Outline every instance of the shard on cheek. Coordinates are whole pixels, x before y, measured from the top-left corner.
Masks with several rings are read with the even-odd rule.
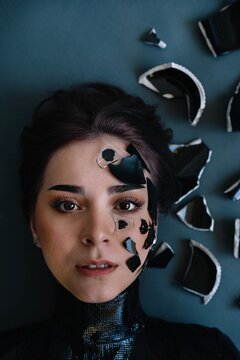
[[[228,104],[227,113],[227,131],[230,132],[235,132],[240,131],[240,82],[239,82],[236,89],[234,94],[231,98]]]
[[[161,242],[153,251],[150,258],[149,258],[147,266],[149,267],[160,268],[166,268],[170,261],[171,261],[175,254],[173,250],[169,244],[165,242]]]
[[[212,152],[204,142],[201,139],[197,139],[189,143],[177,145],[171,145],[170,149],[173,153],[175,161],[175,171],[179,188],[179,197],[176,202],[177,203],[181,201],[185,197],[193,191],[199,187],[201,177],[205,168],[205,165],[209,162],[211,158]]]
[[[126,263],[131,272],[134,272],[141,264],[140,257],[137,255],[135,255],[133,256],[126,261]]]
[[[119,230],[123,229],[127,229],[126,228],[128,225],[128,223],[124,220],[118,220],[118,228]]]
[[[220,283],[221,279],[221,267],[219,263],[212,253],[205,247],[201,244],[191,239],[190,243],[191,251],[191,255],[189,263],[184,277],[183,284],[184,289],[194,293],[202,297],[204,304],[207,304],[212,298],[216,292]]]
[[[240,180],[237,181],[227,189],[223,192],[227,195],[234,201],[236,201],[240,200]]]
[[[143,42],[149,45],[153,45],[158,47],[162,49],[166,48],[167,44],[164,41],[157,37],[157,34],[155,28],[150,29],[147,33],[146,33],[142,39]]]
[[[199,196],[190,201],[182,208],[177,212],[177,215],[183,223],[190,227],[190,228],[202,231],[213,231],[214,227],[214,220],[211,215],[208,208],[206,200],[204,196]]]
[[[151,245],[153,245],[155,238],[155,233],[154,224],[153,222],[149,229],[147,238],[146,239],[143,246],[144,249],[148,249]]]
[[[145,184],[146,182],[143,171],[140,161],[136,155],[131,155],[131,156],[123,158],[120,164],[116,165],[112,164],[109,164],[109,168],[111,172],[116,178],[125,183],[138,184]]]
[[[126,239],[125,240],[123,244],[125,248],[127,251],[136,255],[138,254],[136,247],[136,243],[129,237]]]
[[[240,48],[240,37],[239,33],[240,15],[240,1],[235,1],[221,9],[217,12],[208,18],[198,22],[199,27],[203,35],[210,50],[215,57],[228,53],[232,51]]]
[[[139,229],[141,234],[146,234],[149,229],[149,227],[147,221],[145,219],[141,219],[141,224]]]
[[[240,258],[240,220],[239,218],[235,220],[235,225],[234,242],[234,256],[237,260],[238,259]]]
[[[204,88],[200,82],[193,73],[184,67],[175,63],[171,62],[157,66],[153,68],[142,74],[139,78],[139,83],[154,91],[158,93],[163,97],[169,99],[173,99],[179,97],[185,98],[186,103],[188,111],[188,119],[191,125],[194,126],[198,123],[206,104],[206,100]]]
[[[147,182],[148,200],[148,210],[151,217],[155,224],[157,224],[157,192],[155,187],[152,182],[149,178],[147,178]]]

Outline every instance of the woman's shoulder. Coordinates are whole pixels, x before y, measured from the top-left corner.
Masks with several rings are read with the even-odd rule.
[[[178,358],[195,359],[213,360],[217,359],[232,360],[240,360],[240,353],[228,336],[223,333],[218,329],[196,324],[189,324],[166,321],[158,318],[149,317],[147,316],[145,321],[146,327],[146,333],[151,343],[157,343],[161,342],[163,347],[172,353],[175,352],[178,357],[181,353],[181,357]]]

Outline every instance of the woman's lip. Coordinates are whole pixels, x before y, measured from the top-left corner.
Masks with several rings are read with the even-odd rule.
[[[118,265],[108,262],[104,262],[100,261],[102,262],[89,262],[85,264],[87,265],[76,266],[77,271],[81,274],[85,276],[92,277],[100,276],[104,276],[110,274],[115,271]],[[105,267],[87,267],[90,265],[109,265]]]
[[[112,262],[108,260],[104,260],[105,259],[101,260],[88,260],[76,265],[78,267],[86,267],[90,265],[90,266],[92,265],[99,266],[103,265],[107,265],[111,267],[116,267],[117,265],[117,264]]]

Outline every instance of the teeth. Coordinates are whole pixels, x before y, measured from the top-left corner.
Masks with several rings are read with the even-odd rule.
[[[84,266],[91,269],[102,268],[106,268],[110,266],[107,264],[97,264],[99,265],[94,264],[91,264]]]

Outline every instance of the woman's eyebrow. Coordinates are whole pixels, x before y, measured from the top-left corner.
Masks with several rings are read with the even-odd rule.
[[[61,191],[69,192],[77,194],[79,194],[83,195],[84,193],[84,188],[81,186],[66,184],[58,184],[60,185],[55,185],[49,188],[48,189],[48,190],[52,190]]]
[[[117,185],[109,187],[107,191],[109,195],[116,193],[120,193],[137,189],[139,189],[146,188],[143,185],[139,184],[126,184],[122,185]]]

